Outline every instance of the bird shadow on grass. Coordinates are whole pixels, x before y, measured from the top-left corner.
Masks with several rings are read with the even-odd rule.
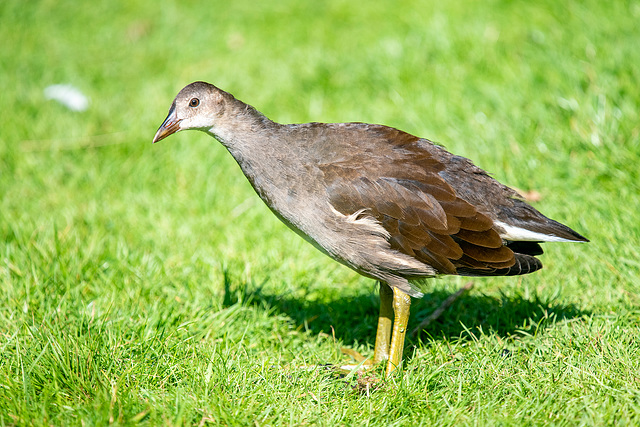
[[[583,317],[591,312],[581,310],[572,304],[557,304],[553,296],[547,297],[534,295],[527,298],[520,294],[512,295],[486,295],[477,290],[462,295],[443,313],[416,336],[408,336],[407,345],[417,344],[419,339],[469,340],[479,333],[494,333],[504,339],[517,335],[540,333],[555,322]],[[345,346],[354,347],[360,344],[368,345],[373,348],[376,332],[379,308],[379,297],[377,292],[369,294],[353,296],[344,296],[337,290],[320,298],[308,298],[303,295],[294,297],[265,291],[263,286],[240,285],[240,288],[232,289],[230,283],[225,282],[225,307],[237,303],[241,298],[246,304],[271,308],[291,318],[295,324],[311,333],[333,335]],[[420,299],[412,299],[411,316],[408,328],[409,332],[435,310],[451,295],[444,290],[434,290]]]

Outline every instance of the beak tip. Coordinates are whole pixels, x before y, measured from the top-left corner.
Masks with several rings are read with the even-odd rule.
[[[181,119],[177,117],[176,109],[175,100],[171,107],[167,116],[164,121],[158,129],[153,139],[152,143],[156,143],[176,132],[180,131],[181,129],[180,125]]]
[[[181,130],[180,125],[181,120],[177,116],[175,103],[175,99],[172,105],[167,116],[162,124],[158,129],[153,139],[152,143],[154,144],[171,135]]]
[[[179,126],[179,122],[168,122],[170,123],[165,122],[158,130],[155,135],[152,142],[154,144],[181,130]]]

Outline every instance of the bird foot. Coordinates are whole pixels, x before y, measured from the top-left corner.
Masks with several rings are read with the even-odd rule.
[[[344,347],[340,349],[342,353],[349,356],[353,358],[356,363],[354,364],[346,364],[335,367],[341,374],[351,374],[354,370],[357,372],[362,372],[367,371],[372,369],[376,366],[371,359],[365,357],[355,350]]]
[[[352,349],[343,347],[340,349],[342,353],[353,358],[356,362],[360,363],[367,360],[367,358],[362,355],[358,352]]]

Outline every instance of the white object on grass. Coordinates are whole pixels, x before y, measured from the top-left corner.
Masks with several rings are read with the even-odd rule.
[[[47,99],[55,100],[73,111],[84,111],[88,108],[89,100],[80,90],[70,85],[59,84],[46,87],[43,93]]]

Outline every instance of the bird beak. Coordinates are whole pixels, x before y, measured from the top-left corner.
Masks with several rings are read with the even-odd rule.
[[[175,106],[175,104],[171,106],[171,107],[167,117],[157,131],[153,140],[153,144],[154,143],[158,142],[174,133],[175,133],[181,130],[180,125],[180,121],[177,117]]]

